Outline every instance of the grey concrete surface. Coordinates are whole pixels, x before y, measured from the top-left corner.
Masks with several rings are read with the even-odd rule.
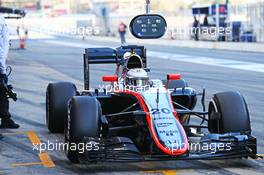
[[[71,40],[60,38],[54,40],[68,44],[68,46],[59,44],[52,44],[47,40],[31,40],[27,41],[26,50],[16,50],[17,42],[13,41],[13,48],[10,53],[10,58],[8,62],[13,68],[13,72],[10,81],[14,86],[18,94],[19,99],[17,103],[11,102],[11,110],[14,118],[22,127],[17,130],[0,130],[4,135],[4,139],[0,141],[0,174],[16,175],[17,174],[253,174],[264,174],[264,160],[229,160],[207,161],[184,161],[162,162],[126,163],[122,164],[118,163],[100,163],[92,165],[78,165],[70,163],[66,158],[63,151],[49,151],[48,153],[56,166],[53,168],[47,168],[41,165],[24,166],[14,167],[11,165],[16,163],[39,162],[38,152],[33,147],[26,135],[20,132],[35,131],[42,142],[63,142],[63,136],[58,134],[50,134],[45,125],[45,93],[46,87],[49,82],[64,81],[70,81],[76,83],[79,89],[83,88],[83,83],[82,55],[84,51],[82,47],[89,46],[105,45],[114,47],[119,45],[115,42],[104,42],[91,40],[82,42],[77,40]],[[264,120],[263,116],[264,96],[264,73],[237,69],[226,67],[211,66],[201,63],[200,64],[182,61],[166,60],[151,55],[148,61],[149,67],[151,67],[151,77],[164,79],[167,73],[181,73],[183,78],[187,80],[190,86],[194,87],[197,91],[201,90],[204,85],[207,89],[207,103],[214,93],[225,91],[238,90],[243,94],[248,104],[252,121],[253,134],[258,138],[258,145],[259,153],[264,153]],[[257,63],[261,65],[264,64],[264,55],[259,53],[225,51],[202,49],[196,49],[172,47],[147,45],[147,48],[151,51],[157,51],[165,54],[167,53],[188,55],[192,57],[208,57],[227,60],[241,61]],[[91,73],[93,87],[97,87],[100,80],[100,76],[114,73],[113,65],[103,65],[101,66],[93,66]],[[75,46],[68,43],[79,43],[79,48]]]

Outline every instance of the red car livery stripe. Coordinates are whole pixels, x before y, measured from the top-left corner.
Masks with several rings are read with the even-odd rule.
[[[169,155],[177,156],[185,154],[188,150],[189,144],[187,138],[187,137],[183,128],[179,121],[177,113],[174,109],[173,105],[171,103],[172,111],[176,119],[178,125],[180,129],[181,135],[183,136],[184,140],[184,147],[180,149],[174,149],[172,150],[166,147],[162,144],[160,142],[158,138],[152,123],[150,113],[148,108],[144,100],[141,95],[141,94],[138,93],[133,91],[118,91],[119,93],[123,93],[127,94],[132,95],[137,98],[144,112],[146,112],[146,118],[152,137],[156,145],[160,150]],[[170,101],[171,101],[171,97],[169,97]]]

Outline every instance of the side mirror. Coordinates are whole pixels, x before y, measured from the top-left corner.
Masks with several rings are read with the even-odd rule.
[[[113,76],[103,76],[102,79],[103,82],[117,82],[118,81],[118,77],[115,75],[111,75]]]
[[[170,80],[180,80],[181,78],[181,74],[168,74],[167,77],[168,82]]]
[[[165,19],[162,16],[154,14],[143,14],[145,15],[141,15],[134,17],[130,23],[130,30],[133,36],[140,39],[152,39],[161,38],[165,33],[167,28],[167,24]]]

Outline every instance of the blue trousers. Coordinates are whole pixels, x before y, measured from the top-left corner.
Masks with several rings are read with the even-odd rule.
[[[125,32],[120,32],[121,45],[122,44],[123,46],[126,42],[125,36]]]

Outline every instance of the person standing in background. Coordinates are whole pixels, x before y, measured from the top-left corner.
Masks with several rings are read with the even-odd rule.
[[[125,36],[127,27],[122,21],[119,26],[119,32],[122,46],[123,45],[127,44],[126,43],[126,41]]]
[[[193,29],[193,30],[195,41],[199,41],[199,36],[200,28],[200,24],[195,15],[194,18],[193,27],[192,25]]]
[[[209,16],[205,15],[203,24],[204,26],[208,26],[209,25],[208,21],[208,17]]]

